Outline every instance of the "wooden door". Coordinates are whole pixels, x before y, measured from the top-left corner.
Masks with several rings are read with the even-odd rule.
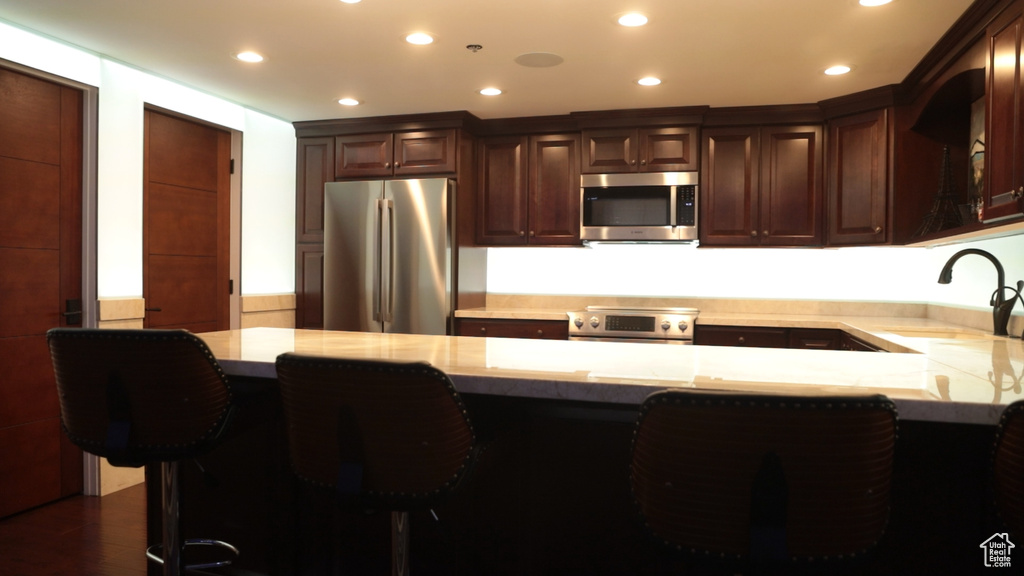
[[[699,218],[700,244],[710,246],[750,246],[759,244],[758,229],[758,216],[759,212],[758,193],[760,184],[759,153],[760,142],[758,128],[712,128],[703,131],[702,178]]]
[[[81,316],[64,316],[66,303],[81,302],[83,95],[80,91],[0,67],[0,271],[0,301],[4,307],[0,317],[0,426],[0,518],[82,491],[82,453],[67,440],[60,428],[58,398],[45,336],[48,328],[81,324]]]
[[[527,153],[528,139],[524,136],[503,136],[487,138],[481,141],[478,167],[480,192],[478,205],[476,240],[480,245],[526,245],[527,209],[527,180],[528,170]]]
[[[1024,193],[1024,118],[1021,105],[1023,77],[1020,64],[1022,36],[1024,32],[1024,18],[1021,14],[1021,3],[1015,3],[989,26],[989,61],[986,114],[985,173],[986,182],[982,210],[982,221],[991,221],[1016,215],[1021,212],[1021,198]]]
[[[667,128],[648,128],[639,130],[639,172],[660,172],[695,171],[699,169],[697,137],[697,127],[669,127]]]
[[[828,243],[833,246],[877,244],[885,242],[888,212],[888,190],[889,158],[887,111],[883,109],[834,120],[830,125],[828,172]]]
[[[636,129],[604,129],[600,130],[585,130],[582,134],[583,147],[582,152],[582,165],[581,169],[583,173],[625,173],[637,171],[638,133]]]
[[[185,328],[195,333],[228,329],[230,324],[229,294],[231,289],[229,268],[230,134],[226,131],[147,109],[145,117],[144,204],[144,270],[143,289],[147,312],[145,322],[146,328]]]
[[[764,127],[761,132],[761,178],[760,201],[761,208],[760,231],[762,245],[793,246],[820,245],[822,237],[822,129],[818,126],[800,127]]]
[[[580,136],[572,134],[561,134],[530,137],[529,183],[528,240],[530,244],[557,245],[575,245],[580,243],[580,189],[579,148]]]

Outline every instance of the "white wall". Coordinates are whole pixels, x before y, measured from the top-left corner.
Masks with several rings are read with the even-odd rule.
[[[603,244],[588,248],[493,248],[488,250],[488,293],[576,295],[623,295],[676,297],[723,297],[873,301],[930,302],[985,309],[998,279],[993,265],[980,256],[967,255],[955,264],[952,284],[939,286],[937,279],[944,262],[958,250],[969,247],[987,250],[1002,262],[1009,286],[1024,278],[1024,235],[937,248],[869,247],[834,249],[722,249],[660,244]]]
[[[242,267],[241,290],[242,295],[294,293],[294,233],[295,133],[290,123],[84,50],[42,37],[0,20],[0,58],[98,88],[97,169],[97,292],[99,298],[129,298],[142,297],[142,174],[144,105],[149,104],[242,132]]]

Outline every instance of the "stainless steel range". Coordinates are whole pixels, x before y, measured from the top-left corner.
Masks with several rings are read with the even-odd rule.
[[[588,307],[581,311],[569,312],[569,340],[595,340],[685,344],[692,344],[694,328],[700,311],[694,308],[631,308],[609,307]]]

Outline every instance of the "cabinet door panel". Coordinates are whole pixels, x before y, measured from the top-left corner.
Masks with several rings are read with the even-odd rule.
[[[528,237],[531,244],[567,245],[579,244],[580,204],[579,135],[547,135],[530,138],[530,196]]]
[[[395,135],[395,158],[394,171],[395,175],[439,174],[446,173],[451,173],[455,171],[456,147],[456,135],[454,130],[400,133]]]
[[[1024,184],[1022,173],[1022,142],[1024,138],[1024,121],[1021,117],[1020,101],[1022,88],[1019,61],[1023,18],[1020,14],[1020,8],[1013,7],[989,27],[989,65],[986,116],[986,142],[985,171],[987,182],[984,194],[983,219],[987,221],[1014,215],[1020,212],[1018,200],[1012,195]]]
[[[828,203],[830,245],[859,245],[885,242],[888,208],[888,157],[887,110],[879,110],[833,121],[830,127]]]
[[[699,169],[696,129],[687,127],[674,127],[658,129],[640,129],[639,134],[639,151],[640,163],[639,170],[653,172],[688,171]]]
[[[300,329],[323,329],[323,285],[324,253],[323,244],[298,244],[296,254],[296,285],[297,300],[295,326]]]
[[[762,178],[760,194],[761,212],[761,244],[776,245],[812,245],[821,243],[821,164],[822,140],[820,127],[775,127],[762,129]]]
[[[323,138],[300,138],[298,143],[297,198],[296,208],[297,242],[323,242],[323,204],[324,184],[334,180],[334,137]]]
[[[704,130],[700,221],[700,243],[706,245],[755,245],[759,243],[756,230],[758,210],[759,164],[759,137],[757,128],[725,128]]]
[[[393,136],[390,132],[382,134],[368,134],[348,136],[340,136],[336,138],[336,160],[335,173],[337,178],[382,177],[392,175],[393,149]]]
[[[479,159],[479,178],[480,194],[478,200],[477,229],[477,243],[487,245],[522,245],[526,243],[527,211],[527,137],[490,137],[481,141]]]
[[[568,340],[568,325],[567,321],[541,320],[515,320],[493,319],[476,319],[462,318],[456,320],[456,333],[460,336],[518,338]]]
[[[637,131],[632,129],[609,129],[607,130],[587,130],[582,133],[583,145],[583,173],[610,173],[631,172],[636,170],[637,147]]]

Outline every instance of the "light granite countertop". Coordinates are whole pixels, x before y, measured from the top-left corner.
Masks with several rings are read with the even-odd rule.
[[[693,346],[658,344],[409,335],[269,328],[254,328],[200,334],[229,375],[275,378],[274,359],[284,352],[341,357],[427,361],[448,373],[460,392],[468,393],[637,405],[650,393],[667,388],[722,390],[806,395],[883,393],[896,401],[901,419],[995,425],[1005,405],[1024,397],[1020,383],[1024,367],[1024,343],[1018,338],[995,337],[978,330],[924,318],[773,315],[715,313],[701,316],[701,323],[841,329],[894,353]]]

